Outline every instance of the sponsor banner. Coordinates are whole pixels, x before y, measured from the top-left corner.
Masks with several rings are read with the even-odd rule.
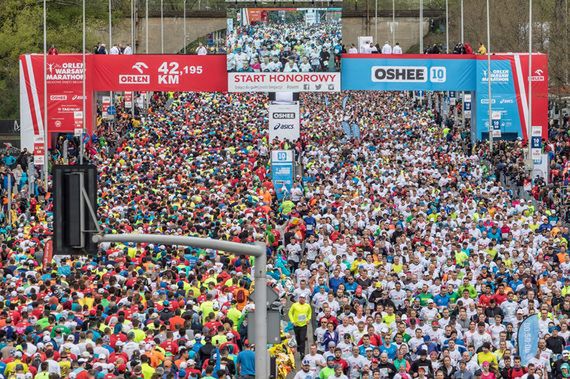
[[[44,253],[42,261],[43,266],[41,267],[45,268],[52,264],[51,263],[53,258],[53,241],[54,240],[50,239],[45,243],[44,248]]]
[[[271,154],[271,161],[272,179],[277,198],[280,200],[289,195],[292,187],[294,174],[293,165],[293,150],[273,150]]]
[[[93,91],[169,91],[218,92],[227,90],[226,61],[225,55],[93,55],[89,57],[93,65],[90,72],[93,76]]]
[[[263,73],[245,73],[228,73],[228,90],[231,92],[323,92],[340,91],[341,88],[340,73],[330,72],[326,73],[312,72],[306,72],[302,73],[294,72],[289,73],[285,72]]]
[[[492,110],[502,111],[501,126],[503,134],[508,133],[513,137],[521,137],[523,141],[527,139],[528,97],[528,54],[497,54],[492,56],[490,73],[488,63],[485,56],[477,57],[477,99],[476,128],[478,138],[482,138],[482,134],[487,131],[488,119],[488,84],[491,80],[492,101]],[[548,135],[548,67],[547,56],[542,54],[533,54],[532,63],[532,125],[542,125],[542,135]]]
[[[542,126],[532,126],[531,134],[532,132],[531,141],[531,157],[534,163],[537,164],[541,163],[542,157]]]
[[[465,118],[469,119],[471,118],[472,106],[472,101],[471,103],[472,96],[470,93],[466,93],[465,95],[464,93],[463,104],[463,110]]]
[[[366,54],[343,55],[341,68],[342,76],[342,90],[385,90],[392,91],[415,90],[441,91],[452,90],[470,91],[475,89],[475,61],[468,56],[464,57],[456,55],[446,55],[436,58],[428,58],[424,55],[401,55],[389,57],[385,56],[372,57]]]
[[[538,316],[537,314],[533,314],[522,321],[519,327],[517,336],[518,348],[518,352],[521,359],[521,363],[523,367],[526,367],[530,360],[535,357],[538,349],[539,333]]]
[[[74,132],[74,112],[83,110],[83,67],[82,56],[74,54],[62,55],[47,55],[46,74],[44,75],[44,55],[29,54],[20,56],[19,64],[20,68],[20,106],[21,130],[21,146],[32,150],[34,136],[44,136],[44,77],[47,79],[47,127],[48,133],[61,133]],[[91,93],[88,81],[86,87],[86,106],[88,114],[91,114]],[[88,119],[86,127],[90,131],[92,123]],[[48,139],[49,144],[52,139]]]
[[[33,153],[34,159],[34,165],[36,165],[41,166],[45,164],[45,155],[44,157],[45,152],[44,145],[44,141],[40,139],[40,142],[35,142],[34,145]]]
[[[131,91],[125,91],[124,96],[124,107],[127,109],[131,109],[132,107],[133,92]]]
[[[300,118],[299,103],[297,102],[289,104],[282,104],[273,102],[269,104],[268,114],[269,118],[269,138],[271,142],[276,138],[282,141],[286,139],[290,141],[296,141],[300,136]]]
[[[108,119],[112,119],[113,117],[108,113],[108,109],[111,105],[111,97],[109,96],[102,96],[101,106],[102,110],[102,114],[103,118]]]

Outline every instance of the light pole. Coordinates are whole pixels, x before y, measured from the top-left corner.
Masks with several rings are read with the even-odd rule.
[[[375,42],[378,43],[379,43],[378,38],[378,0],[375,0]]]
[[[491,82],[492,74],[491,70],[490,41],[490,17],[489,0],[487,0],[486,3],[487,32],[487,68],[488,76],[487,74],[488,82],[488,127],[490,147],[490,152],[493,153],[493,140],[492,109],[492,95]]]
[[[82,67],[83,71],[82,80],[82,131],[80,137],[80,154],[79,156],[80,160],[79,164],[83,164],[84,154],[84,138],[86,118],[86,7],[85,0],[83,0],[82,3]]]
[[[161,25],[161,33],[160,31],[161,37],[161,54],[164,54],[164,26],[163,7],[163,0],[161,0],[160,3]]]
[[[449,6],[448,1],[450,0],[446,0],[445,4],[446,8],[446,53],[449,54]]]
[[[461,25],[461,43],[464,44],[464,13],[463,0],[460,1]]]
[[[184,40],[183,51],[185,55],[186,53],[186,32],[186,6],[187,0],[184,0],[183,5],[184,3],[183,16],[183,28]]]
[[[420,54],[423,54],[424,51],[423,44],[423,0],[419,0],[419,46]]]
[[[44,172],[45,190],[47,193],[48,189],[48,177],[49,173],[48,160],[49,156],[48,155],[48,119],[47,96],[47,7],[46,0],[43,0],[43,43],[44,55],[43,59],[44,67],[43,83],[44,99],[43,103],[44,109],[43,133],[44,135],[43,141],[44,153],[44,163],[43,168]],[[11,209],[9,206],[9,212],[11,215]],[[11,200],[11,192],[9,196]]]
[[[532,156],[532,89],[532,31],[533,27],[532,0],[529,0],[529,37],[528,44],[529,48],[528,69],[528,104],[527,127],[528,155],[528,168],[532,180],[532,174],[534,166],[534,162]]]
[[[395,44],[396,46],[396,0],[392,0],[392,47],[393,49]]]
[[[145,0],[145,25],[146,23],[145,32],[145,51],[147,55],[149,52],[148,45],[148,41],[149,31],[148,33],[149,27],[148,8],[148,0]]]
[[[111,49],[113,45],[112,44],[112,0],[109,0],[108,3],[108,14],[109,32],[109,49]]]
[[[264,379],[268,378],[268,360],[269,362],[267,343],[267,274],[266,270],[267,264],[266,245],[260,242],[253,244],[242,244],[233,242],[202,238],[181,236],[133,234],[107,234],[103,235],[97,234],[93,236],[93,241],[96,243],[106,242],[123,243],[131,242],[136,243],[148,243],[183,246],[190,246],[198,248],[218,250],[240,255],[255,256],[254,275],[255,290],[253,295],[254,299],[256,321],[260,324],[255,326],[255,379]],[[248,327],[254,327],[253,324]]]

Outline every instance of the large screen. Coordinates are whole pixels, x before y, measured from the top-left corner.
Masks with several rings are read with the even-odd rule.
[[[229,91],[236,91],[336,91],[340,90],[340,58],[342,50],[341,8],[236,8],[228,9],[227,54],[227,67],[229,75]]]

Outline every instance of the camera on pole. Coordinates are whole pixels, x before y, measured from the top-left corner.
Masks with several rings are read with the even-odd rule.
[[[79,165],[73,166],[59,165],[54,167],[53,176],[54,218],[54,234],[53,243],[55,255],[85,255],[97,253],[97,244],[93,242],[92,236],[98,232],[97,213],[97,171],[94,165]]]

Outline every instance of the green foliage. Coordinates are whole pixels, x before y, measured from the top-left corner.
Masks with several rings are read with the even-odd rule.
[[[43,53],[43,1],[33,0],[0,0],[0,94],[0,119],[12,119],[19,118],[19,75],[18,58],[23,53]],[[61,53],[80,53],[82,49],[82,0],[47,0],[47,46],[55,45]],[[96,41],[93,36],[93,31],[100,30],[107,30],[108,16],[108,2],[104,0],[86,0],[86,51],[91,52]],[[112,0],[114,21],[129,15],[130,0]]]

